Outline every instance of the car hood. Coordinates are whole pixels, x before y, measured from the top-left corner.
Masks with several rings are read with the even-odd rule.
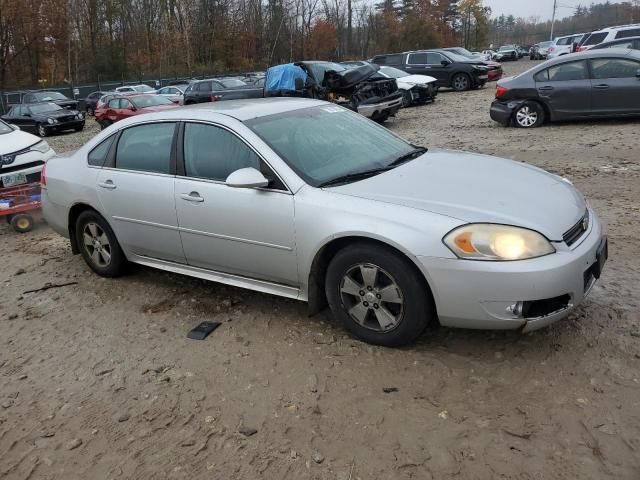
[[[0,135],[0,155],[18,152],[36,144],[41,140],[38,137],[23,131],[18,130],[10,133]]]
[[[419,85],[431,83],[435,82],[436,78],[430,76],[424,75],[410,75],[396,79],[398,84]]]
[[[332,192],[415,208],[455,218],[467,223],[485,222],[520,226],[538,231],[553,241],[562,241],[563,234],[580,220],[586,209],[586,199],[570,184],[559,177],[533,166],[495,157],[458,151],[430,150],[422,156],[390,171],[364,180],[337,187],[331,188]]]

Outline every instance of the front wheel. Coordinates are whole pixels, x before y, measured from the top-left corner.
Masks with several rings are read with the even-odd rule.
[[[38,124],[37,128],[37,132],[40,137],[46,137],[48,134],[46,127],[42,124]]]
[[[87,116],[94,116],[94,111],[92,107],[87,107],[86,112]]]
[[[410,261],[398,254],[382,246],[364,243],[359,243],[347,247],[337,253],[330,263],[326,275],[325,290],[329,305],[335,317],[344,323],[345,327],[355,336],[368,343],[392,347],[402,346],[413,342],[422,334],[430,320],[436,316],[430,293],[422,276]]]
[[[517,127],[522,128],[535,128],[541,126],[544,121],[544,110],[540,104],[536,102],[529,101],[523,104],[514,111],[514,122]]]
[[[120,247],[116,237],[109,225],[100,214],[91,210],[87,210],[80,214],[76,222],[76,228],[75,232],[77,244],[84,259],[91,269],[100,276],[107,277],[116,277],[123,273],[127,263],[126,258]]]
[[[467,74],[463,73],[459,73],[454,76],[452,80],[452,88],[456,91],[465,91],[471,89],[471,82],[470,78]]]
[[[405,108],[411,106],[412,102],[412,96],[410,91],[406,91],[403,93],[402,102],[402,107]]]
[[[74,128],[74,130],[75,132],[79,132],[83,131],[84,127],[84,125]]]

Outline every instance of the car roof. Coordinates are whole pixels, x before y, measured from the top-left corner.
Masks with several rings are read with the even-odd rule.
[[[600,33],[623,30],[631,29],[640,27],[640,24],[628,24],[626,25],[614,26],[603,28],[602,29],[591,32],[591,34]]]
[[[626,57],[631,57],[636,60],[640,60],[640,51],[626,48],[612,48],[608,49],[589,50],[582,52],[561,56],[545,62],[539,65],[541,67],[547,68],[554,65],[576,60],[592,58],[613,57],[621,58]]]
[[[145,114],[146,120],[170,120],[175,119],[208,120],[212,114],[219,114],[228,116],[242,122],[252,119],[322,105],[333,105],[327,102],[312,99],[290,98],[274,97],[272,98],[235,100],[191,105],[155,113]]]

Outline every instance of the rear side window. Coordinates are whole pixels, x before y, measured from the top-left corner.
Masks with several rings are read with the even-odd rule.
[[[557,41],[556,45],[566,46],[571,44],[572,37],[568,37],[566,38],[562,38]]]
[[[175,123],[155,123],[131,127],[123,131],[118,142],[115,163],[116,168],[157,173],[170,174],[170,168],[171,150],[175,127]]]
[[[632,78],[636,77],[637,73],[640,69],[640,63],[638,62],[616,58],[605,58],[603,59],[593,59],[591,62],[593,78],[598,79],[621,78]]]
[[[615,38],[617,39],[624,38],[628,38],[636,36],[640,36],[640,28],[635,28],[633,29],[629,29],[618,31]]]
[[[548,70],[544,70],[540,72],[539,72],[534,76],[534,80],[537,82],[547,82],[549,81]]]
[[[387,55],[386,58],[386,64],[389,65],[402,65],[403,55]]]
[[[628,41],[622,42],[613,42],[610,44],[605,44],[604,48],[618,48],[629,49],[633,48],[634,43],[633,39]]]
[[[104,165],[107,155],[115,137],[115,135],[111,136],[102,142],[91,151],[88,156],[88,165],[93,166],[101,167]]]
[[[113,99],[109,100],[108,107],[111,108],[119,108],[119,99],[115,98],[117,99]]]
[[[413,53],[408,56],[407,64],[412,64],[423,65],[428,64],[428,62],[427,57],[428,59],[427,53]]]
[[[551,67],[548,70],[549,81],[567,81],[582,80],[588,78],[586,64],[584,61],[574,61]]]
[[[601,32],[599,33],[592,33],[587,39],[584,43],[583,45],[587,46],[591,46],[596,45],[602,42],[607,36],[607,32]]]

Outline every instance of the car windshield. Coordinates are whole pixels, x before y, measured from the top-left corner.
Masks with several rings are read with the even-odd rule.
[[[450,58],[452,61],[459,62],[469,62],[469,58],[466,57],[450,51],[446,51],[446,56]]]
[[[46,104],[37,105],[33,105],[29,106],[30,112],[33,114],[38,114],[48,112],[58,111],[63,110],[63,108],[53,103],[44,103]]]
[[[134,90],[141,93],[151,92],[155,90],[147,85],[140,85],[138,86],[133,87]]]
[[[1,120],[0,121],[0,134],[4,134],[12,132],[13,130],[10,126]]]
[[[239,88],[247,86],[247,83],[244,82],[238,79],[230,78],[228,79],[219,79],[218,81],[224,85],[224,87],[229,88]]]
[[[391,78],[396,78],[396,79],[408,76],[408,75],[410,75],[403,71],[393,67],[383,66],[381,66],[379,71],[385,75]]]
[[[163,105],[176,105],[165,97],[153,95],[149,95],[147,96],[141,96],[130,98],[130,100],[136,108],[144,108]]]
[[[515,49],[511,46],[501,46],[499,49],[499,51],[507,51]],[[551,43],[550,41],[549,43]]]
[[[361,116],[344,108],[333,105],[322,105],[314,107],[296,110],[249,120],[244,123],[267,143],[273,150],[277,152],[298,175],[311,185],[316,187],[329,181],[349,175],[387,167],[396,160],[417,150],[413,146],[393,134],[388,130]]]
[[[453,52],[466,57],[473,57],[477,55],[464,48],[460,47],[459,47],[454,50],[455,51]]]
[[[58,92],[42,92],[35,94],[35,95],[38,101],[43,101],[43,102],[47,101],[58,100],[67,100],[67,97],[62,94]]]

